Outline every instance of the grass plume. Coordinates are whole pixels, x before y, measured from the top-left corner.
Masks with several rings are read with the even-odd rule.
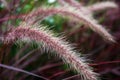
[[[79,22],[81,22],[89,28],[90,28],[94,31],[100,35],[105,39],[112,42],[115,42],[113,36],[108,33],[106,29],[105,31],[105,29],[102,25],[98,24],[98,22],[92,18],[90,18],[87,16],[86,16],[81,12],[77,9],[73,7],[67,6],[63,7],[60,7],[56,8],[52,7],[48,8],[41,7],[43,8],[39,8],[30,13],[25,19],[27,22],[31,22],[31,23],[36,22],[34,20],[36,19],[33,19],[33,21],[31,21],[31,17],[32,19],[34,15],[35,17],[34,18],[36,18],[37,16],[37,19],[40,14],[43,16],[40,16],[40,18],[41,20],[45,18],[46,17],[56,14],[62,15],[63,16],[67,16],[76,20]]]
[[[95,12],[93,11],[98,11],[112,8],[118,8],[118,7],[115,2],[110,1],[106,1],[104,2],[100,2],[87,7],[90,11]]]
[[[89,68],[88,63],[86,63],[84,59],[79,57],[77,54],[77,51],[74,50],[72,46],[60,38],[54,37],[54,35],[50,32],[46,30],[45,31],[42,27],[38,29],[39,28],[29,28],[25,25],[22,25],[22,27],[19,27],[13,30],[12,30],[7,34],[6,35],[4,38],[4,42],[7,43],[18,40],[34,40],[38,42],[42,42],[46,45],[51,49],[52,49],[57,52],[57,55],[64,60],[64,62],[69,64],[72,69],[73,69],[82,75],[83,80],[97,80],[96,72],[95,74],[90,67]],[[37,27],[35,26],[39,27],[37,25],[34,25],[30,27]]]

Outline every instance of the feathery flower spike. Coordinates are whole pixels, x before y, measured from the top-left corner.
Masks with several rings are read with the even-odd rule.
[[[90,6],[85,7],[88,8],[91,12],[98,11],[106,9],[114,8],[118,8],[118,7],[115,2],[107,1],[103,2],[101,2],[94,4]]]
[[[37,41],[38,42],[42,42],[49,47],[51,48],[49,49],[52,49],[57,52],[57,55],[64,60],[64,62],[69,64],[71,68],[75,70],[82,75],[83,80],[97,80],[96,72],[95,74],[90,67],[87,65],[89,64],[84,62],[86,61],[82,58],[81,58],[78,56],[76,51],[74,50],[73,49],[70,44],[66,44],[68,43],[59,38],[55,37],[54,37],[52,33],[48,31],[43,29],[42,27],[40,28],[29,28],[25,25],[21,25],[24,27],[19,27],[13,30],[7,34],[6,35],[4,38],[4,42],[9,42],[16,41],[18,39],[24,40],[28,39]],[[38,25],[33,25],[33,27],[35,27]]]
[[[74,0],[58,0],[59,3],[63,6],[64,6],[68,5],[76,8],[80,10],[79,11],[85,15],[85,16],[92,17],[91,11],[89,10],[80,3]]]
[[[34,21],[36,19],[33,19],[33,22],[31,19],[32,18],[36,18],[37,16],[37,19],[40,14],[43,15],[39,18],[41,19],[45,19],[44,18],[55,14],[59,14],[63,16],[67,16],[71,17],[79,22],[80,21],[86,25],[86,26],[90,28],[94,31],[100,35],[105,39],[112,42],[115,42],[113,38],[114,37],[110,35],[107,31],[108,30],[105,30],[102,26],[97,23],[97,21],[84,15],[84,14],[77,9],[73,7],[67,6],[63,7],[61,7],[55,8],[54,7],[48,8],[39,8],[35,10],[35,11],[30,13],[25,19],[27,22],[31,22],[32,23],[36,21]]]
[[[80,12],[82,10],[84,14],[88,14],[86,15],[90,14],[89,15],[91,14],[92,16],[92,12],[97,11],[103,10],[106,9],[114,8],[118,8],[117,4],[115,2],[111,1],[107,1],[96,3],[92,5],[88,6],[84,6],[80,3],[76,2],[78,1],[72,0],[58,0],[59,2],[60,3],[64,5],[70,4],[68,5],[78,8],[76,9],[80,9]]]

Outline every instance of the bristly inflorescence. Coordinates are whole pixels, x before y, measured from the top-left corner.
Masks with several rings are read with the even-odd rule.
[[[118,7],[115,2],[111,1],[105,1],[93,4],[94,5],[85,6],[81,3],[79,1],[79,3],[75,0],[58,0],[59,3],[63,6],[68,5],[78,8],[79,10],[83,8],[84,6],[84,8],[83,12],[85,10],[86,12],[85,8],[88,10],[87,12],[90,11],[91,12],[103,10],[113,8],[118,8]],[[88,12],[88,14],[89,14],[89,13]]]
[[[64,62],[69,64],[71,68],[75,70],[76,71],[81,74],[84,80],[97,80],[96,72],[95,74],[92,70],[87,64],[84,59],[79,57],[77,54],[77,53],[70,44],[69,44],[60,38],[56,37],[54,37],[52,33],[47,31],[48,30],[44,30],[42,27],[40,28],[28,28],[28,26],[24,25],[21,26],[23,27],[19,27],[13,30],[10,30],[12,31],[8,33],[4,38],[4,42],[8,42],[8,43],[12,41],[20,40],[24,40],[28,39],[30,40],[34,40],[38,42],[42,42],[46,45],[51,48],[55,51],[56,51],[58,56],[64,60]],[[37,25],[33,25],[35,27],[38,27],[38,25],[36,26]],[[31,27],[33,26],[31,25],[30,27]]]
[[[87,8],[92,12],[103,10],[113,8],[118,8],[118,7],[115,2],[109,1],[105,1],[107,2],[101,2],[94,4],[90,6],[85,7]]]
[[[106,29],[105,31],[105,28],[99,24],[98,23],[96,20],[91,17],[85,16],[86,15],[82,13],[84,12],[82,12],[77,9],[73,7],[67,6],[63,6],[65,7],[60,7],[56,8],[52,7],[48,8],[44,8],[44,7],[36,9],[36,10],[28,15],[25,19],[28,23],[30,21],[32,23],[36,22],[35,21],[35,19],[31,20],[32,15],[33,16],[36,18],[37,17],[38,19],[40,13],[42,16],[41,15],[39,19],[41,19],[41,20],[45,18],[46,17],[56,14],[59,14],[63,16],[67,16],[74,19],[74,20],[78,20],[76,21],[81,22],[85,24],[87,28],[88,27],[91,28],[91,29],[100,35],[105,39],[112,42],[115,42],[113,36],[108,33]]]

